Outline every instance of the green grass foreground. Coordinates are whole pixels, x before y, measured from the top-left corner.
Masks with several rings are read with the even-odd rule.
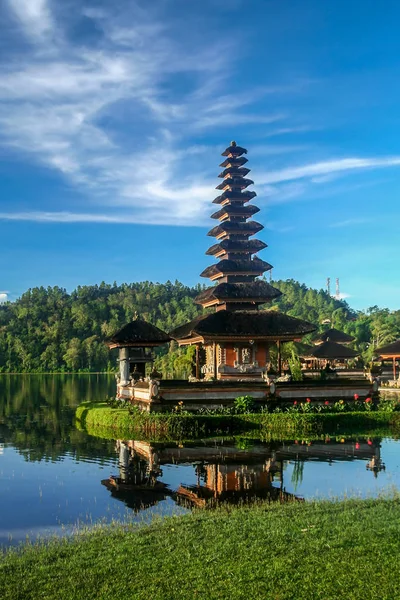
[[[400,433],[400,412],[393,413],[384,411],[328,413],[252,413],[240,415],[205,415],[137,412],[133,415],[125,408],[112,408],[106,403],[82,403],[76,410],[76,425],[94,436],[112,439],[140,436],[155,439],[182,439],[213,435],[226,435],[251,432],[265,439],[281,439],[300,436],[339,433],[346,435],[357,433],[364,434],[381,429],[395,437]]]
[[[19,549],[8,551],[0,561],[0,587],[2,600],[72,599],[137,600],[249,599],[256,600],[368,599],[393,600],[400,596],[400,573],[398,567],[400,548],[400,499],[395,498],[376,500],[352,500],[340,502],[269,504],[235,508],[223,507],[214,511],[197,512],[183,517],[173,517],[145,526],[112,526],[66,540],[61,540],[39,545],[26,545]]]

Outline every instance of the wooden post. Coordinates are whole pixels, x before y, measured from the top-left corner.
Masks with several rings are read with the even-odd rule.
[[[196,344],[196,368],[195,375],[197,380],[201,379],[200,378],[200,374],[199,355],[199,344]]]
[[[393,356],[393,377],[395,381],[396,379],[396,369],[395,356]]]
[[[281,374],[282,368],[281,349],[281,341],[279,340],[277,341],[278,357],[278,376],[282,375]]]
[[[120,383],[122,385],[127,385],[129,382],[129,375],[130,375],[129,371],[130,367],[129,362],[129,348],[124,347],[119,349]]]
[[[216,380],[218,376],[217,369],[217,345],[214,341],[213,346],[213,365],[214,377]]]

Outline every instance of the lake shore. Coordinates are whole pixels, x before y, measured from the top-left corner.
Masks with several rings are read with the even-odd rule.
[[[8,550],[0,562],[0,584],[4,600],[55,599],[149,599],[155,600],[204,598],[209,599],[284,599],[309,600],[314,598],[335,599],[342,597],[349,599],[392,599],[399,596],[400,576],[396,565],[400,547],[400,500],[397,496],[389,499],[275,504],[261,503],[256,505],[235,507],[223,506],[213,511],[197,511],[184,517],[172,517],[145,526],[117,525],[98,528],[91,532],[76,535],[72,538],[37,544],[25,544],[17,550]]]
[[[375,432],[380,429],[386,430],[395,436],[400,434],[400,412],[379,411],[361,412],[317,413],[302,412],[284,413],[251,413],[239,415],[209,415],[136,412],[132,414],[125,408],[112,408],[105,402],[95,403],[83,403],[76,409],[76,425],[92,435],[109,439],[126,439],[137,436],[161,439],[175,439],[194,438],[209,435],[225,435],[250,432],[257,432],[258,436],[268,439],[307,435],[334,434],[332,433],[351,434],[358,433],[366,435],[370,432]]]

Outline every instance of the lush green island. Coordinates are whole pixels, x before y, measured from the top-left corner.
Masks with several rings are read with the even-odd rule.
[[[66,372],[77,371],[102,372],[115,370],[115,356],[109,352],[104,343],[105,338],[134,318],[136,313],[163,330],[168,331],[200,314],[201,308],[192,301],[201,290],[201,286],[189,287],[178,282],[161,284],[148,282],[141,283],[83,286],[70,293],[60,287],[36,288],[30,289],[17,300],[0,305],[0,372]],[[370,360],[373,348],[390,342],[400,337],[400,311],[391,311],[374,306],[364,312],[352,310],[345,301],[334,299],[322,290],[316,291],[294,280],[272,282],[284,294],[272,304],[290,316],[307,320],[320,326],[323,320],[330,319],[332,326],[355,337],[355,348],[361,352],[365,361]],[[186,377],[191,369],[190,349],[178,349],[176,343],[172,342],[169,347],[160,351],[155,367],[166,377]]]
[[[319,598],[334,600],[343,597],[349,600],[392,600],[399,596],[400,578],[397,563],[400,547],[400,499],[396,497],[390,499],[313,503],[265,504],[237,507],[222,507],[213,511],[195,512],[190,515],[170,518],[146,526],[118,525],[103,528],[65,540],[59,540],[39,545],[26,545],[19,551],[9,550],[0,564],[0,583],[3,600],[34,600],[41,598],[60,600],[120,599],[151,600],[204,598],[208,600],[241,599],[268,600],[285,599],[308,600]]]

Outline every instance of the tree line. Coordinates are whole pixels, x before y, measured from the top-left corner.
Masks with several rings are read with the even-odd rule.
[[[18,300],[0,305],[0,372],[45,372],[114,371],[116,367],[116,353],[109,351],[104,341],[122,326],[132,320],[136,314],[167,332],[201,314],[203,309],[194,302],[194,298],[203,289],[200,285],[192,287],[186,286],[179,282],[153,283],[147,281],[120,285],[103,283],[92,286],[80,286],[71,293],[60,287],[39,287],[27,290]],[[329,320],[329,324],[354,336],[355,340],[354,347],[361,351],[365,360],[370,360],[375,347],[388,343],[400,337],[400,312],[374,306],[365,311],[353,311],[345,301],[334,299],[323,290],[315,290],[293,280],[272,282],[284,294],[271,306],[265,306],[314,323],[320,332]],[[172,342],[169,346],[158,350],[157,367],[170,377],[184,375],[189,369],[193,352],[191,348],[179,349],[176,343]],[[304,340],[311,341],[312,335]]]

